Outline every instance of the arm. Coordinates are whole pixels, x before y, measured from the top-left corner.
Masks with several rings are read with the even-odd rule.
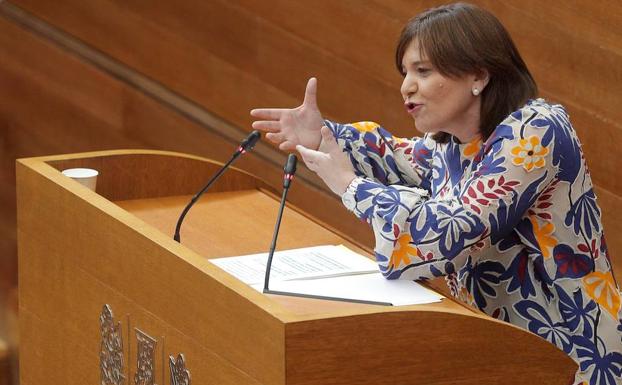
[[[344,201],[354,202],[349,208],[360,218],[368,222],[374,230],[376,242],[375,252],[381,272],[389,279],[419,279],[449,274],[465,265],[469,256],[476,257],[477,251],[486,248],[502,239],[513,230],[539,195],[556,176],[558,172],[559,159],[555,159],[554,153],[559,154],[552,146],[565,146],[557,138],[557,130],[562,129],[546,116],[527,108],[507,118],[487,141],[482,161],[464,183],[458,196],[447,199],[428,199],[417,189],[399,186],[385,186],[371,179],[356,178],[344,194]]]
[[[399,184],[410,186],[416,186],[429,190],[430,184],[432,156],[436,143],[427,135],[422,138],[406,139],[396,138],[378,124],[371,122],[362,122],[344,125],[325,120],[326,125],[330,128],[339,145],[348,155],[357,175],[366,177],[385,185]]]

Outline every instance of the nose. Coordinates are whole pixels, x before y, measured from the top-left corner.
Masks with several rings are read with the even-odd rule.
[[[416,81],[415,77],[407,73],[404,77],[400,90],[402,95],[403,99],[406,100],[417,92],[418,88],[418,85]]]

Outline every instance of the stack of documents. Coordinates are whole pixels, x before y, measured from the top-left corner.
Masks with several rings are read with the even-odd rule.
[[[314,247],[276,252],[273,257],[269,289],[275,291],[346,299],[389,303],[395,306],[439,302],[443,297],[413,281],[401,280],[386,280],[379,272],[375,262],[343,246],[326,245]],[[268,253],[214,259],[209,261],[260,292],[263,288]]]

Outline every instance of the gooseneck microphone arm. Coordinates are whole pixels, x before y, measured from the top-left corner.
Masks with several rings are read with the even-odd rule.
[[[265,275],[263,292],[266,293],[268,292],[270,274],[272,261],[276,246],[281,221],[288,191],[292,180],[296,171],[297,158],[293,153],[288,156],[287,162],[284,168],[283,191],[274,231],[267,262]]]
[[[239,156],[253,149],[253,148],[261,136],[259,132],[255,130],[244,139],[239,146],[236,151],[228,162],[220,168],[220,169],[199,192],[194,195],[191,200],[186,206],[180,215],[176,225],[175,232],[173,237],[175,241],[180,242],[180,230],[184,219],[190,209],[198,200],[210,187],[229,167]]]
[[[297,157],[291,153],[284,168],[283,192],[270,248],[267,261],[264,282],[263,293],[268,294],[298,297],[347,302],[388,306],[392,306],[392,303],[367,300],[361,300],[326,296],[300,293],[271,290],[269,288],[269,282],[272,262],[276,246],[281,221],[288,191],[296,170]]]

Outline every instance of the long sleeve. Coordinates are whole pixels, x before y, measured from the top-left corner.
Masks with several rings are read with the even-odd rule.
[[[326,124],[331,130],[341,148],[348,153],[356,173],[360,176],[364,176],[385,185],[391,185],[396,184],[408,186],[416,186],[429,191],[430,185],[432,154],[436,145],[431,137],[425,136],[421,138],[407,139],[395,137],[377,124],[372,122],[361,122],[349,124],[340,124],[325,120]]]
[[[375,179],[368,177],[356,180],[356,189],[345,192],[352,195],[356,205],[351,209],[358,217],[368,222],[373,228],[376,242],[375,253],[381,271],[388,279],[420,279],[449,274],[464,266],[469,258],[477,258],[478,251],[488,248],[504,239],[514,230],[541,193],[556,177],[559,172],[560,159],[565,157],[564,149],[573,147],[569,144],[573,139],[560,120],[567,118],[562,110],[559,115],[545,114],[533,108],[517,111],[504,120],[486,142],[471,169],[465,170],[457,184],[458,190],[441,198],[428,198],[422,190],[406,186],[388,186]],[[452,151],[459,145],[454,143],[444,144],[443,152]],[[435,174],[441,173],[445,170],[434,169]]]

